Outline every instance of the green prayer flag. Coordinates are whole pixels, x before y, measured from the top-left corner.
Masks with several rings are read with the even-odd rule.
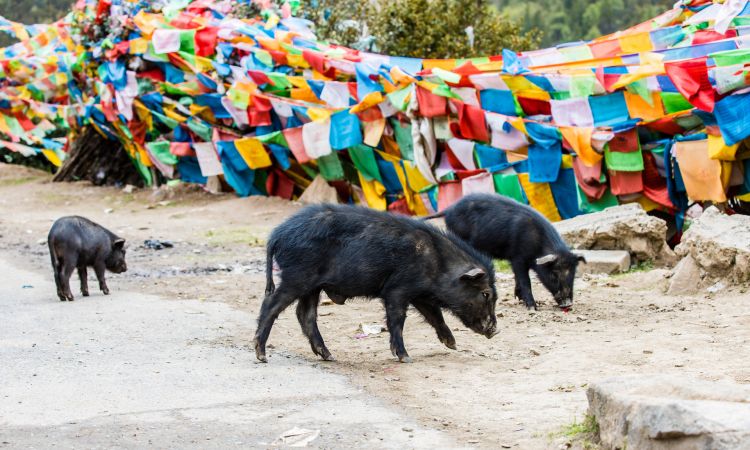
[[[387,97],[394,107],[400,111],[405,112],[408,105],[407,98],[409,94],[413,92],[413,85],[409,85],[408,87],[395,91],[387,95]]]
[[[661,97],[667,114],[671,114],[674,113],[693,109],[694,107],[683,95],[677,92],[660,92]]]
[[[592,74],[590,75],[578,75],[571,77],[570,94],[571,98],[589,97],[594,94],[594,89],[596,81],[596,77]]]
[[[268,51],[260,49],[255,49],[254,52],[257,59],[263,64],[267,66],[272,67],[274,66],[274,62],[272,57],[270,53]]]
[[[379,181],[382,185],[383,181],[375,158],[375,153],[373,149],[363,144],[358,144],[348,149],[349,155],[354,165],[366,180],[370,181],[374,179]]]
[[[454,98],[452,99],[462,100],[460,96],[451,90],[447,84],[439,84],[432,92],[432,94],[448,98]]]
[[[195,56],[195,40],[196,30],[186,30],[180,32],[180,46],[179,50],[182,52],[188,53]]]
[[[618,205],[617,197],[612,194],[609,188],[607,188],[606,192],[600,199],[593,201],[589,201],[587,197],[580,187],[576,183],[579,209],[584,213],[589,213],[598,212],[610,207]]]
[[[151,186],[153,183],[152,175],[148,167],[146,167],[140,159],[140,152],[136,152],[134,157],[130,157],[136,167],[137,171],[144,181],[147,186]]]
[[[152,154],[162,162],[169,165],[174,165],[178,163],[178,158],[170,152],[170,142],[166,141],[158,141],[146,143],[146,146]]]
[[[520,203],[524,204],[528,203],[519,180],[517,174],[513,173],[498,173],[493,174],[493,178],[495,189],[497,193],[515,200]]]
[[[320,157],[316,161],[322,177],[328,181],[333,181],[342,180],[344,177],[344,172],[339,158],[337,152],[333,152],[328,155]]]
[[[732,50],[719,52],[711,54],[710,56],[718,67],[737,65],[745,65],[749,59],[750,60],[750,49],[738,49],[736,50]]]
[[[285,75],[276,73],[265,73],[272,82],[277,89],[288,89],[292,87],[291,83]]]
[[[402,125],[400,121],[396,119],[392,119],[391,122],[394,132],[395,138],[398,144],[403,159],[414,161],[413,141],[411,134],[411,124]]]
[[[205,141],[209,142],[212,140],[211,129],[209,126],[194,118],[190,118],[187,123],[189,128],[195,133],[199,136]]]
[[[628,172],[643,171],[644,167],[642,152],[640,146],[637,151],[625,152],[611,151],[607,145],[604,152],[605,161],[607,169],[617,171],[624,171]]]
[[[289,148],[289,146],[286,139],[281,131],[274,131],[274,132],[256,137],[258,140],[265,144],[273,143],[284,147]]]
[[[161,122],[166,126],[171,129],[172,129],[176,128],[179,124],[179,122],[155,111],[151,111],[152,114],[154,118],[155,118]]]

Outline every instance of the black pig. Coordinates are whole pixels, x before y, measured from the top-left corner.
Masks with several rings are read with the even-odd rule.
[[[307,206],[274,229],[267,244],[267,280],[266,295],[261,307],[255,339],[255,349],[258,360],[267,362],[265,349],[272,325],[280,313],[298,299],[297,317],[314,353],[326,360],[332,359],[317,326],[317,308],[321,290],[340,303],[352,297],[381,298],[384,304],[392,354],[402,362],[411,362],[404,345],[402,333],[409,305],[414,306],[435,330],[440,341],[455,350],[455,340],[443,317],[441,309],[447,309],[471,329],[490,338],[496,333],[494,271],[490,260],[457,237],[417,220],[354,206],[334,205]],[[275,289],[272,274],[274,258],[281,271],[281,284]]]
[[[103,227],[85,218],[76,216],[59,218],[53,225],[48,236],[48,243],[58,296],[61,301],[73,301],[74,297],[70,289],[69,280],[73,272],[77,267],[81,285],[81,292],[84,297],[89,295],[87,280],[87,267],[93,266],[102,292],[106,295],[110,293],[105,280],[105,269],[115,273],[121,273],[127,270],[125,259],[124,240]]]
[[[572,307],[574,278],[579,261],[585,262],[585,258],[572,253],[548,220],[532,208],[497,194],[474,194],[468,195],[446,210],[424,220],[444,216],[447,228],[479,250],[499,259],[509,260],[515,277],[515,296],[525,302],[528,309],[537,308],[531,289],[529,270],[534,269],[542,283],[552,294],[560,308]]]

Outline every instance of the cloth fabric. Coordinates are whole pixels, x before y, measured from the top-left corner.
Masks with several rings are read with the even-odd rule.
[[[482,173],[465,178],[461,181],[462,193],[465,196],[474,193],[495,193],[493,178],[491,174],[487,172]]]
[[[330,142],[330,118],[323,121],[306,123],[302,128],[302,135],[305,151],[310,158],[316,159],[331,154],[332,150]]]
[[[721,175],[721,162],[710,158],[708,152],[708,140],[686,141],[676,142],[674,146],[674,153],[678,161],[681,175],[689,198],[694,201],[703,201],[726,202],[726,196]]]
[[[214,143],[208,142],[206,143],[194,143],[193,147],[196,153],[198,163],[200,168],[201,174],[204,177],[219,175],[223,174],[223,169],[213,144]]]
[[[491,143],[492,147],[510,151],[518,150],[527,147],[529,143],[527,137],[520,131],[512,126],[508,121],[506,117],[498,114],[490,113],[486,113],[486,120],[491,130]]]
[[[345,149],[362,143],[363,138],[360,126],[359,118],[345,109],[332,115],[330,119],[330,145],[332,149],[337,150]]]
[[[561,126],[592,127],[594,124],[594,118],[587,98],[574,98],[566,100],[551,100],[551,114],[556,124]]]
[[[233,141],[238,152],[249,167],[254,170],[271,166],[272,164],[271,160],[262,143],[258,139],[252,138],[244,138]]]

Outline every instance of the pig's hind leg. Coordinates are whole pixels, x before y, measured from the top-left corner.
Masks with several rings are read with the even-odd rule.
[[[317,311],[320,295],[320,290],[317,290],[301,297],[298,302],[296,313],[299,322],[304,334],[308,339],[310,343],[312,351],[326,361],[333,361],[334,359],[325,344],[319,330],[317,323]]]
[[[62,260],[59,268],[60,272],[59,276],[62,289],[62,294],[65,299],[69,301],[75,300],[70,287],[70,279],[74,270],[75,270],[75,265],[71,261],[72,258],[65,258],[65,256]]]
[[[256,356],[257,359],[262,362],[267,362],[265,350],[267,341],[273,324],[281,312],[293,303],[300,296],[295,292],[293,292],[283,283],[272,293],[265,298],[262,304],[258,320],[258,324],[254,339]]]
[[[456,341],[450,329],[445,322],[441,311],[439,307],[425,303],[417,302],[413,302],[412,304],[432,327],[436,330],[439,340],[447,347],[456,351]]]
[[[53,273],[57,291],[58,298],[62,301],[66,301],[67,299],[64,293],[63,288],[61,272],[62,267],[61,266],[61,262],[57,260],[56,256],[52,255],[52,263]]]

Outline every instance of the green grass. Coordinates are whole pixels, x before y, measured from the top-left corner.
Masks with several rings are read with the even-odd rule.
[[[647,261],[642,261],[634,265],[629,269],[627,273],[633,273],[644,272],[652,270],[654,266],[653,261],[649,260],[645,260]]]
[[[512,269],[510,264],[508,261],[504,260],[494,260],[494,267],[496,272],[501,273],[512,273]]]
[[[599,425],[594,416],[590,415],[586,415],[581,423],[575,420],[570,424],[564,426],[557,432],[550,433],[549,440],[563,436],[567,438],[572,442],[580,443],[581,447],[586,450],[595,450],[600,448],[598,444],[599,438]]]

